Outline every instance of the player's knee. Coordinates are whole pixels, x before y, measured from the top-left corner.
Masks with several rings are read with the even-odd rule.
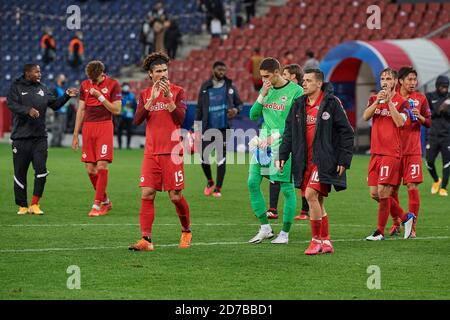
[[[317,202],[318,200],[318,195],[317,193],[313,191],[307,190],[306,195],[305,193],[305,197],[308,203]]]
[[[182,196],[182,194],[180,193],[169,193],[169,197],[172,203],[176,204],[177,203],[181,200]]]
[[[106,170],[108,167],[108,163],[104,161],[99,161],[97,164],[97,170]]]
[[[289,187],[287,188],[282,186],[281,190],[285,198],[290,198],[295,197],[295,191],[294,189]]]
[[[156,190],[147,188],[142,190],[142,199],[147,200],[152,200],[154,199],[156,194]]]
[[[259,188],[260,187],[256,180],[252,179],[249,179],[248,182],[248,189],[251,191],[257,191]]]
[[[95,166],[89,165],[87,167],[86,165],[86,170],[89,175],[95,175],[99,172],[97,172],[97,168]]]
[[[46,168],[42,169],[39,169],[35,171],[35,178],[41,179],[45,179],[48,175],[49,173]]]
[[[378,202],[379,201],[379,197],[378,192],[371,192],[370,195],[372,199]]]
[[[414,183],[408,183],[407,186],[407,190],[418,190],[418,185]]]

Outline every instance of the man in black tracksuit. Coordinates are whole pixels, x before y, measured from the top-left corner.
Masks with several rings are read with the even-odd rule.
[[[304,94],[295,101],[286,120],[286,124],[282,142],[279,151],[279,158],[277,165],[280,171],[292,152],[292,174],[296,188],[301,188],[304,192],[310,208],[310,220],[313,239],[305,252],[308,256],[320,253],[330,253],[334,252],[328,232],[328,217],[324,207],[324,200],[333,184],[336,192],[347,188],[345,170],[350,168],[353,153],[354,133],[339,99],[334,96],[332,85],[324,82],[324,74],[318,69],[305,70],[303,81]]]
[[[24,74],[13,83],[9,91],[7,98],[7,104],[13,115],[13,124],[11,138],[13,140],[12,144],[14,171],[14,185],[15,201],[19,208],[18,214],[24,214],[28,213],[37,214],[43,214],[39,207],[39,200],[42,196],[48,172],[46,166],[47,153],[48,153],[47,135],[45,123],[46,108],[49,107],[56,110],[63,106],[69,99],[77,94],[77,89],[68,89],[64,95],[58,99],[53,94],[46,86],[40,83],[41,77],[40,67],[35,64],[26,64],[24,68]],[[35,174],[33,197],[30,207],[28,209],[27,194],[27,172],[30,164],[32,162]]]
[[[449,78],[446,76],[439,76],[436,81],[436,91],[426,95],[432,112],[432,123],[429,132],[428,143],[426,147],[426,157],[427,167],[434,181],[431,191],[434,194],[438,193],[442,196],[447,196],[448,194],[446,188],[449,180],[450,168],[450,95],[448,90],[449,86]],[[442,182],[436,173],[435,160],[439,153],[441,153],[443,162],[443,171]]]
[[[225,76],[226,70],[226,66],[222,61],[218,61],[213,64],[213,74],[212,78],[202,84],[199,94],[195,121],[201,121],[202,129],[202,152],[201,154],[202,168],[207,179],[207,185],[204,190],[204,195],[208,196],[212,194],[215,197],[221,197],[221,189],[225,175],[226,161],[226,155],[227,129],[230,128],[230,120],[236,116],[242,109],[242,102],[237,91],[231,80]],[[212,177],[209,156],[213,149],[216,149],[217,173],[217,177],[215,186]],[[216,129],[211,131],[205,132],[209,129]],[[217,139],[219,134],[222,139]]]

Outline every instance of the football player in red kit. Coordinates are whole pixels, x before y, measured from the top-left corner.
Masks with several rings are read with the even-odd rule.
[[[416,219],[414,220],[411,238],[416,238],[415,228],[419,212],[420,204],[420,198],[418,185],[423,182],[422,163],[422,152],[420,134],[422,125],[428,128],[431,126],[431,111],[426,96],[416,91],[417,83],[417,71],[411,67],[402,67],[399,71],[399,81],[400,87],[398,92],[404,99],[408,101],[408,118],[400,131],[400,135],[402,148],[402,158],[400,172],[404,185],[407,185],[408,195],[408,211],[414,213]],[[400,233],[400,222],[395,214],[391,212],[394,224],[388,233],[392,236]],[[398,195],[399,185],[393,189],[393,198],[399,203]]]
[[[121,103],[122,97],[120,83],[104,74],[105,67],[101,61],[94,60],[89,62],[86,67],[86,74],[89,78],[81,83],[80,90],[80,99],[77,111],[72,144],[72,149],[77,150],[79,146],[79,131],[82,125],[82,156],[81,161],[85,163],[87,172],[95,191],[95,196],[94,203],[89,214],[90,217],[94,217],[104,215],[112,208],[112,204],[106,194],[106,189],[108,181],[108,164],[112,162],[113,158],[113,145],[114,131],[112,115],[118,115],[121,109]]]
[[[399,184],[399,171],[401,163],[401,154],[400,127],[404,126],[407,116],[406,112],[407,102],[394,90],[398,80],[397,72],[390,68],[386,68],[381,72],[380,77],[381,86],[382,90],[375,96],[370,97],[367,108],[364,112],[363,117],[366,121],[373,119],[371,142],[371,157],[368,169],[368,185],[370,188],[371,197],[379,203],[378,212],[378,226],[374,233],[366,238],[366,240],[383,240],[385,228],[390,212],[395,212],[399,217],[405,226],[405,238],[409,238],[412,230],[413,219],[416,217],[411,213],[406,214],[400,207],[398,203],[392,196],[393,188]]]
[[[154,250],[152,239],[152,228],[155,214],[154,201],[157,191],[167,191],[170,199],[174,204],[182,226],[180,243],[179,248],[189,248],[192,236],[190,228],[190,216],[188,204],[182,194],[184,187],[184,169],[181,138],[179,130],[184,120],[186,112],[186,106],[184,100],[184,89],[168,81],[168,70],[169,58],[165,53],[151,53],[144,61],[144,67],[153,83],[151,87],[144,89],[140,95],[134,122],[137,126],[147,119],[146,130],[146,142],[140,180],[140,185],[142,192],[140,214],[140,225],[142,238],[128,248],[132,251],[149,251]]]

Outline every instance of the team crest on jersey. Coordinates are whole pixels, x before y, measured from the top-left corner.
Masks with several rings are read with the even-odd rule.
[[[108,88],[104,87],[106,88],[102,88],[101,91],[104,95],[105,94],[108,92]]]
[[[329,113],[325,111],[324,113],[323,111],[322,118],[323,120],[327,120],[331,118],[329,117],[331,117]]]
[[[44,93],[42,89],[41,88],[37,94],[43,97],[44,95]]]
[[[282,98],[281,96],[281,100],[282,102],[286,102],[287,100],[287,96],[283,96]]]

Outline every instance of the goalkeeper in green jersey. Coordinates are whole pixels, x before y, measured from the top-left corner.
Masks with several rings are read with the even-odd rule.
[[[296,210],[296,199],[294,185],[291,179],[290,158],[285,165],[286,170],[279,172],[274,163],[278,156],[278,151],[284,131],[285,122],[294,100],[303,95],[303,89],[298,85],[283,78],[280,63],[275,58],[266,58],[261,62],[260,71],[263,81],[263,85],[258,98],[250,110],[250,120],[257,121],[262,115],[263,123],[259,135],[249,142],[250,150],[253,154],[250,163],[248,182],[251,206],[256,216],[260,220],[261,226],[259,232],[248,243],[260,243],[265,239],[271,239],[274,235],[266,214],[265,201],[260,186],[263,177],[279,182],[284,196],[283,227],[278,236],[272,243],[277,244],[288,244],[288,236]]]

